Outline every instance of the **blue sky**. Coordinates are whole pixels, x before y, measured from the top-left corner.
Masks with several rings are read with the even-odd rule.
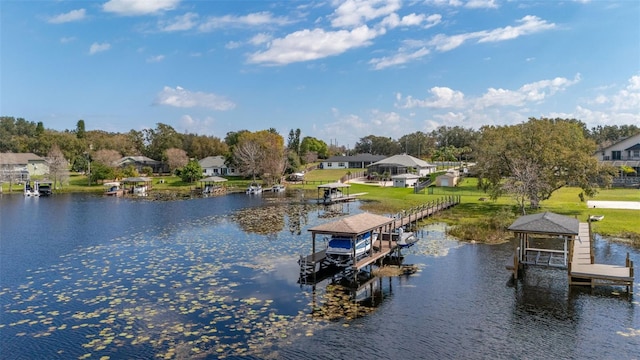
[[[393,0],[309,1],[186,1],[182,0],[16,1],[0,0],[0,115],[22,117],[57,130],[74,129],[79,118],[84,120],[87,128],[118,132],[154,128],[159,121],[180,131],[224,137],[228,131],[275,129],[286,138],[290,129],[300,128],[303,135],[351,147],[362,137],[372,135],[396,138],[417,131],[429,132],[442,125],[479,129],[483,125],[519,124],[531,117],[579,118],[589,126],[640,124],[640,2],[632,0],[610,1]]]

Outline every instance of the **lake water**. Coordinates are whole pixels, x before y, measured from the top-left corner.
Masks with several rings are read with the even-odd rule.
[[[46,198],[25,198],[19,194],[0,196],[0,358],[5,359],[360,359],[457,359],[496,358],[519,359],[640,359],[640,304],[636,296],[626,294],[623,287],[569,288],[565,270],[528,269],[526,279],[512,286],[504,265],[513,245],[464,244],[446,236],[442,224],[423,228],[417,245],[404,251],[405,263],[418,265],[419,271],[411,275],[375,278],[356,291],[343,291],[328,279],[315,284],[300,284],[297,258],[311,252],[311,237],[307,229],[321,223],[335,220],[336,212],[360,213],[358,201],[332,210],[282,197],[236,195],[166,202],[65,193]],[[621,243],[599,239],[596,243],[596,259],[602,263],[623,264],[627,252],[640,265],[640,252]],[[634,290],[637,294],[640,286],[636,280]]]

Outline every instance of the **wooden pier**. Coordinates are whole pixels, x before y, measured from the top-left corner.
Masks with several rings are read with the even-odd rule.
[[[625,286],[628,293],[633,286],[634,276],[633,261],[630,260],[628,252],[624,266],[601,264],[595,264],[594,249],[590,228],[590,223],[580,223],[578,236],[572,243],[568,273],[570,285],[585,285],[593,287],[597,285],[614,285]]]
[[[514,278],[520,278],[522,271],[528,266],[558,267],[567,269],[569,285],[585,285],[593,287],[597,285],[610,285],[625,286],[628,292],[632,289],[634,274],[633,264],[628,255],[624,266],[601,264],[595,264],[594,248],[591,234],[590,223],[582,223],[573,218],[552,213],[540,213],[542,214],[527,215],[520,218],[509,227],[520,241],[512,256],[505,265],[506,269],[512,271]],[[536,243],[551,245],[556,244],[555,248],[536,245]]]
[[[302,277],[313,275],[326,270],[332,266],[326,259],[325,249],[316,252],[316,235],[339,235],[352,238],[354,243],[357,236],[372,231],[379,234],[367,253],[349,266],[351,270],[357,271],[374,263],[378,263],[398,249],[397,238],[391,235],[396,229],[409,226],[417,221],[432,216],[438,212],[451,208],[460,203],[460,196],[447,196],[404,211],[395,217],[389,217],[365,213],[352,216],[330,223],[317,226],[308,230],[312,233],[312,255],[300,256],[299,262]]]

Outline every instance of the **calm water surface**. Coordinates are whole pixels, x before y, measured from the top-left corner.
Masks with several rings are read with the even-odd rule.
[[[511,251],[511,244],[493,246],[461,243],[446,237],[442,226],[434,225],[421,229],[421,242],[404,253],[405,263],[416,264],[420,272],[409,276],[375,278],[357,291],[343,292],[328,279],[314,285],[298,283],[298,255],[311,252],[309,227],[336,219],[327,217],[333,213],[300,201],[284,201],[280,198],[236,195],[182,201],[162,202],[73,194],[38,199],[6,194],[0,197],[0,359],[184,359],[188,358],[269,359],[466,359],[487,358],[525,359],[640,359],[640,306],[637,297],[625,295],[623,288],[568,289],[565,271],[529,269],[526,279],[511,287],[504,264]],[[622,265],[627,252],[640,265],[639,251],[601,238],[596,243],[597,261]],[[358,202],[336,209],[351,214],[359,213]],[[317,314],[332,314],[331,319]]]

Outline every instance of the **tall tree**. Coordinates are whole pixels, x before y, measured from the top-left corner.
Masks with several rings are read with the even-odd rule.
[[[300,147],[300,151],[301,159],[304,159],[306,163],[309,163],[307,154],[311,153],[315,154],[315,158],[321,158],[326,159],[328,155],[328,148],[327,144],[323,141],[316,138],[307,136],[302,139]]]
[[[185,150],[175,148],[171,148],[166,150],[165,157],[167,159],[167,163],[171,172],[175,171],[177,169],[185,166],[190,161]]]
[[[68,162],[58,145],[54,144],[49,151],[46,159],[49,167],[49,175],[53,181],[53,187],[57,189],[58,182],[62,183],[68,175]]]
[[[260,164],[262,160],[263,153],[259,143],[254,139],[244,139],[246,140],[241,140],[234,146],[233,153],[233,160],[237,167],[240,173],[246,176],[250,176],[255,181],[256,177],[260,172]]]
[[[79,139],[83,139],[85,136],[85,124],[84,120],[80,119],[81,120],[78,120],[76,127],[76,137]]]
[[[161,123],[157,123],[157,127],[154,129],[147,129],[143,130],[145,137],[145,141],[147,145],[145,155],[155,160],[164,161],[164,155],[166,150],[170,148],[182,148],[182,137],[172,126]]]
[[[495,198],[504,191],[514,191],[515,187],[505,186],[504,179],[512,179],[512,182],[520,182],[535,175],[536,179],[529,181],[536,186],[527,186],[524,196],[533,208],[537,207],[539,202],[548,199],[553,192],[567,185],[581,187],[586,195],[591,196],[595,194],[599,185],[608,185],[611,181],[611,176],[607,169],[601,167],[593,154],[595,150],[595,142],[585,138],[582,129],[576,123],[559,119],[539,119],[531,118],[528,122],[511,126],[486,126],[481,129],[477,149],[477,167],[480,179],[480,186],[490,191]]]

